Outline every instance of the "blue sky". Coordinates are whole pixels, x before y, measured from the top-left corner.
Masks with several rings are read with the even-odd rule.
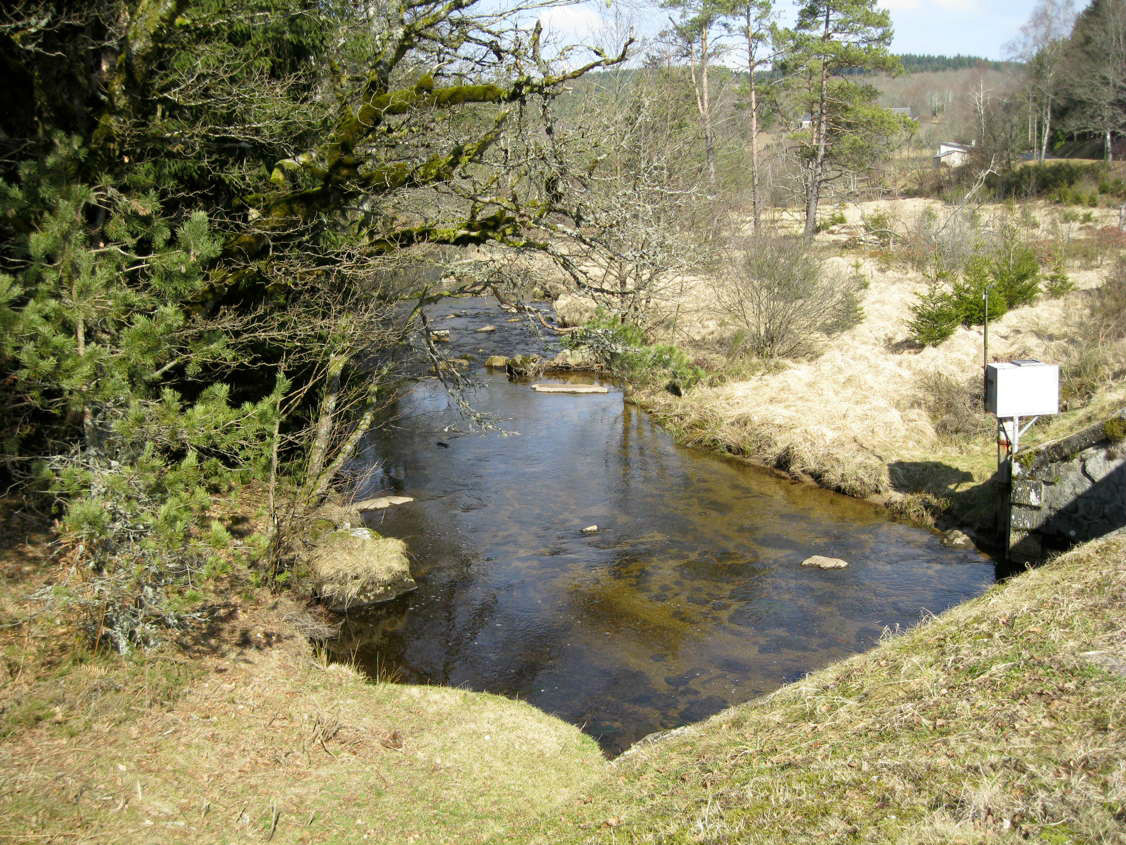
[[[1034,5],[1033,0],[881,0],[879,5],[891,11],[895,33],[894,52],[901,53],[963,54],[995,59],[1008,58],[1006,44],[1016,38],[1022,25],[1028,20]]]
[[[925,53],[947,55],[975,55],[993,59],[1009,58],[1006,44],[1014,40],[1031,13],[1035,0],[879,0],[879,5],[891,11],[895,33],[893,51],[899,53]],[[614,12],[613,2],[618,2],[618,9],[629,8],[629,0],[612,0],[610,5],[603,0],[589,0],[572,6],[552,8],[541,14],[547,26],[563,37],[583,42],[594,36],[607,16]],[[668,12],[637,7],[635,14],[643,29],[659,29],[666,22]],[[778,5],[785,16],[793,6],[788,0],[779,0]],[[1078,0],[1077,7],[1086,6],[1085,0]]]

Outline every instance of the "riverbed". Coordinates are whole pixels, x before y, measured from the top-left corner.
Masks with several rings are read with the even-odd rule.
[[[784,479],[725,457],[681,447],[611,383],[607,393],[577,396],[539,393],[481,365],[485,354],[524,352],[549,343],[526,318],[509,316],[488,302],[459,300],[441,304],[430,314],[432,328],[450,329],[452,355],[474,354],[469,371],[479,385],[463,397],[490,422],[486,429],[472,425],[436,378],[419,379],[402,395],[389,419],[368,437],[362,452],[368,471],[357,485],[357,496],[390,491],[416,500],[371,516],[371,528],[407,541],[419,589],[382,608],[351,618],[334,650],[381,678],[459,686],[520,698],[585,729],[613,754],[651,732],[694,721],[777,688],[983,591],[995,578],[994,562],[976,552],[944,548],[937,534],[892,520],[867,503]],[[848,568],[828,571],[800,565],[811,554],[846,559]],[[485,322],[498,326],[496,332],[476,333]]]

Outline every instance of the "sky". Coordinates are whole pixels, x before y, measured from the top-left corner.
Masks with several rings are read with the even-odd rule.
[[[1010,57],[1006,46],[1018,36],[1021,27],[1030,17],[1035,0],[879,0],[879,5],[891,12],[894,30],[893,52],[950,55],[973,55],[991,59],[1005,59]],[[603,28],[606,16],[614,11],[613,0],[589,0],[575,5],[549,9],[540,16],[546,27],[563,37],[585,42]],[[650,34],[660,28],[668,18],[665,11],[640,12],[642,34]],[[791,4],[786,0],[779,0],[778,6],[787,11]],[[1086,6],[1085,0],[1078,0],[1077,7]]]

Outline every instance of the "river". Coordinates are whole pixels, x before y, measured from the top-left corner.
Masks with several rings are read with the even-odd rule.
[[[436,379],[417,380],[398,401],[392,417],[366,439],[361,459],[369,470],[356,489],[358,497],[393,491],[416,501],[371,515],[371,528],[407,541],[419,589],[381,608],[352,617],[334,647],[337,657],[355,661],[379,677],[456,686],[514,696],[584,728],[612,755],[651,732],[690,722],[772,690],[828,663],[873,646],[879,638],[982,592],[995,578],[994,562],[978,553],[945,548],[937,534],[891,520],[873,505],[786,480],[728,458],[682,447],[613,386],[603,395],[544,395],[480,366],[485,354],[522,352],[540,342],[528,321],[517,322],[485,301],[454,300],[432,309],[432,326],[451,329],[453,354],[472,353],[479,386],[466,397],[497,426],[484,432],[471,426]],[[848,569],[822,570],[799,565],[814,553],[846,559]],[[473,331],[487,321],[499,331],[484,336]]]

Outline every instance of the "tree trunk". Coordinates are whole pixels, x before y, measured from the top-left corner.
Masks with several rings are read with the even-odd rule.
[[[696,91],[697,104],[704,136],[709,184],[714,185],[716,180],[716,156],[710,106],[709,72],[709,42],[707,26],[702,26],[700,32],[699,78],[696,77],[696,62],[690,62]]]
[[[1113,157],[1112,148],[1112,134],[1109,127],[1105,130],[1104,137],[1104,150],[1105,162],[1108,166],[1112,161]]]
[[[310,448],[306,477],[311,480],[319,478],[323,472],[331,441],[334,418],[340,394],[341,375],[347,359],[346,355],[336,353],[329,358],[326,380],[313,441]]]
[[[747,38],[750,106],[750,139],[751,161],[751,189],[753,232],[758,235],[761,223],[761,209],[759,193],[758,148],[757,92],[755,74],[757,63],[754,56],[754,43],[751,23],[748,11]]]
[[[1042,137],[1040,153],[1040,162],[1045,163],[1050,132],[1051,102],[1051,98],[1047,97],[1044,104]]]
[[[809,182],[807,186],[806,217],[803,237],[810,242],[816,234],[817,211],[824,172],[824,163],[827,152],[827,94],[828,70],[825,62],[822,58],[818,86],[818,111],[813,122],[815,152],[810,167]],[[826,6],[823,36],[824,41],[830,40],[830,10]]]

